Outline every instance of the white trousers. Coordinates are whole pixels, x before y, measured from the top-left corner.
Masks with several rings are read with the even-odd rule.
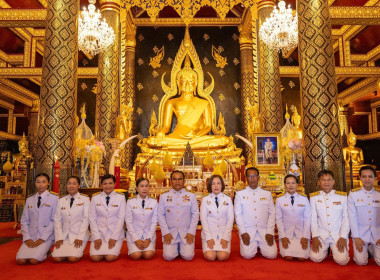
[[[357,265],[367,265],[368,263],[368,251],[373,256],[376,263],[376,264],[380,266],[380,246],[376,246],[376,241],[372,241],[368,243],[365,243],[365,247],[364,245],[363,248],[362,252],[358,252],[356,248],[354,240],[351,241],[353,241],[354,253],[354,260]]]
[[[261,238],[258,232],[256,232],[256,234],[253,239],[251,236],[250,244],[248,246],[244,244],[240,236],[240,252],[241,256],[245,259],[252,259],[257,253],[257,248],[260,248],[261,253],[264,257],[269,259],[273,259],[277,257],[277,247],[275,241],[272,246],[269,246],[266,241]]]
[[[339,252],[339,251],[336,244],[331,237],[330,237],[323,241],[320,237],[319,239],[321,242],[322,248],[319,248],[319,252],[315,253],[311,248],[310,253],[310,259],[314,262],[320,262],[324,260],[327,256],[328,250],[328,248],[330,248],[332,252],[334,261],[338,264],[341,265],[346,265],[349,261],[350,260],[348,251],[346,248],[343,253]],[[347,247],[349,243],[347,239]]]
[[[176,240],[172,244],[168,245],[165,244],[163,238],[163,256],[165,260],[170,261],[174,260],[180,254],[182,258],[187,261],[191,261],[194,257],[195,251],[194,253],[195,243],[195,239],[194,237],[194,242],[191,244],[184,243],[178,236]]]

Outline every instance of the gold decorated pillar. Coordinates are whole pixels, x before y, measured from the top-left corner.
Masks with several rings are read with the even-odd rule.
[[[282,128],[284,124],[283,117],[282,103],[280,83],[279,60],[279,55],[278,51],[270,50],[261,40],[259,50],[259,62],[260,84],[260,106],[264,122],[264,132],[279,132]],[[257,6],[258,12],[259,26],[261,26],[273,11],[274,4],[274,0],[259,0]]]
[[[342,171],[342,150],[339,120],[339,111],[337,97],[338,91],[335,76],[335,68],[330,17],[329,10],[328,1],[312,0],[298,0],[299,56],[301,79],[301,93],[303,121],[303,137],[305,161],[305,176],[306,182],[305,189],[307,193],[311,192],[317,189],[317,174],[321,169],[323,160],[325,169],[333,171],[335,175],[335,187],[341,190],[343,186]]]
[[[135,107],[136,100],[135,95],[135,57],[136,35],[136,27],[133,23],[129,13],[127,13],[124,17],[124,13],[122,13],[122,18],[121,22],[122,30],[122,70],[121,68],[122,75],[122,82],[121,80],[122,87],[120,93],[120,103],[126,105],[131,105],[133,109],[131,116],[133,125],[131,135],[135,134],[134,133]],[[121,166],[129,170],[133,169],[134,161],[134,143],[131,141],[126,144],[123,149],[121,155]]]
[[[29,111],[29,121],[28,132],[29,150],[35,160],[37,157],[36,153],[37,147],[37,139],[38,135],[37,135],[39,128],[39,123],[38,125],[39,117],[38,118],[39,113],[40,101],[37,99],[32,101],[32,107]]]
[[[102,18],[106,20],[107,24],[112,28],[115,34],[115,42],[105,50],[99,54],[98,67],[98,81],[97,79],[98,89],[96,103],[96,124],[95,133],[98,139],[103,142],[106,148],[106,153],[102,160],[107,171],[112,152],[111,144],[107,141],[115,137],[116,119],[118,115],[119,103],[119,45],[120,1],[118,0],[100,0]]]
[[[71,167],[74,162],[73,157],[73,150],[75,130],[76,100],[77,87],[78,41],[78,24],[79,4],[79,0],[54,0],[48,1],[46,23],[45,42],[42,71],[42,80],[40,96],[40,107],[39,114],[40,124],[38,130],[37,150],[36,163],[37,172],[44,172],[52,176],[52,167],[55,161],[55,157],[59,160],[60,166],[60,182],[61,190],[65,189],[66,180],[71,174]]]
[[[248,139],[252,142],[252,135],[249,134],[249,129],[248,129],[250,121],[249,116],[249,110],[251,106],[259,100],[255,100],[254,83],[254,72],[253,55],[252,22],[252,12],[250,8],[244,17],[243,22],[239,27],[240,36],[239,37],[240,48],[241,62],[241,107],[242,116],[243,132],[243,136]],[[244,143],[244,152],[246,159],[247,157],[248,162],[253,163],[253,151]]]

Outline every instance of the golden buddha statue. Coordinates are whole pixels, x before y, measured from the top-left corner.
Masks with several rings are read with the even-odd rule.
[[[293,126],[298,130],[300,130],[301,116],[298,114],[297,109],[293,104],[290,108],[293,113],[291,117],[291,121]]]
[[[248,130],[249,134],[260,133],[264,131],[263,128],[263,119],[260,113],[259,112],[259,106],[260,105],[256,104],[252,106],[251,105],[249,110],[250,118],[250,123],[248,127]],[[249,101],[246,103],[249,104]]]
[[[131,134],[132,126],[132,120],[131,116],[133,111],[133,107],[131,101],[130,101],[128,105],[122,105],[120,114],[116,119],[116,125],[115,138],[117,139],[124,140],[128,138]]]
[[[159,124],[156,136],[151,136],[147,139],[146,143],[150,149],[154,149],[166,147],[170,150],[184,150],[188,141],[193,150],[206,150],[208,146],[212,149],[226,148],[231,140],[222,134],[223,128],[216,125],[216,115],[215,104],[210,95],[214,87],[214,82],[213,77],[209,74],[212,80],[211,84],[207,88],[203,89],[204,81],[203,72],[200,61],[190,37],[188,29],[186,27],[185,37],[176,56],[171,75],[171,87],[167,86],[164,81],[165,73],[162,77],[161,83],[165,94],[160,103],[159,112]],[[171,128],[175,116],[176,124],[171,132]],[[180,68],[184,60],[184,68]],[[211,131],[214,135],[208,135]],[[192,62],[194,69],[190,66]]]
[[[27,162],[33,163],[33,157],[28,148],[29,143],[25,135],[25,133],[24,132],[22,137],[18,142],[19,153],[14,155],[13,156],[13,161],[15,168],[15,169],[19,169],[19,168],[25,171],[26,171],[27,166]]]
[[[350,165],[349,164],[351,160],[353,166],[358,166],[363,165],[364,161],[364,159],[363,152],[361,148],[355,147],[356,143],[356,136],[353,132],[351,127],[350,131],[347,135],[347,139],[348,147],[344,147],[343,150],[343,154],[346,165]]]

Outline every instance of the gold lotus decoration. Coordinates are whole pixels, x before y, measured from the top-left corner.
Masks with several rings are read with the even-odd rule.
[[[235,5],[240,4],[244,5],[246,7],[250,7],[256,4],[257,0],[121,0],[125,5],[128,10],[133,6],[137,6],[146,10],[148,14],[152,21],[156,19],[159,13],[165,6],[172,6],[182,19],[187,26],[194,17],[197,12],[204,6],[209,6],[213,7],[221,19],[225,19],[227,14]]]

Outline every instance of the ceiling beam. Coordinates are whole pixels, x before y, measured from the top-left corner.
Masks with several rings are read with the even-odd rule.
[[[0,27],[18,28],[23,27],[34,27],[45,28],[45,21],[47,14],[47,9],[0,9]]]
[[[15,109],[15,105],[9,102],[2,99],[0,99],[0,107],[4,108],[8,110],[13,110]]]
[[[22,137],[17,135],[2,131],[0,131],[0,140],[10,140],[19,141]]]
[[[11,67],[13,68],[7,67],[9,68],[0,68],[0,78],[20,78],[18,79],[25,78],[41,78],[42,74],[42,68],[40,67]],[[97,78],[98,72],[98,68],[96,67],[78,67],[78,78]]]
[[[377,90],[377,86],[376,85],[377,79],[373,78],[368,78],[364,80],[355,84],[354,85],[338,94],[338,97],[341,101],[343,106],[344,105],[348,104],[364,96]]]
[[[335,67],[335,73],[337,78],[342,77],[360,77],[375,78],[379,78],[380,76],[380,67],[355,67],[351,66],[349,67]],[[283,77],[299,77],[300,73],[299,67],[297,66],[280,66],[280,76]]]
[[[331,24],[334,25],[380,25],[380,7],[376,6],[377,7],[338,7],[334,6],[329,8],[331,19]]]

